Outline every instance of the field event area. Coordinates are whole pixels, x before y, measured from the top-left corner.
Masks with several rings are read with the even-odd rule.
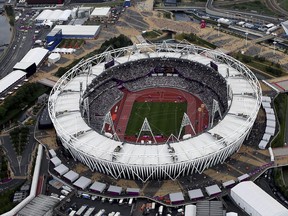
[[[172,134],[177,136],[179,132],[184,112],[187,112],[187,102],[134,102],[133,106],[127,127],[125,134],[129,136],[138,135],[139,132],[143,124],[145,118],[147,118],[150,126],[155,136],[163,136],[168,137]],[[142,132],[141,135],[151,135],[150,132]]]

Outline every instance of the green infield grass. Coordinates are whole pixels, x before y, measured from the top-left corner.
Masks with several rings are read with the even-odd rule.
[[[138,135],[144,121],[145,117],[147,118],[154,135],[158,135],[169,136],[173,133],[176,137],[179,132],[184,112],[187,112],[187,103],[185,102],[180,103],[168,102],[135,102],[133,105],[128,123],[125,134],[129,136]],[[150,132],[142,132],[141,135],[150,135]]]

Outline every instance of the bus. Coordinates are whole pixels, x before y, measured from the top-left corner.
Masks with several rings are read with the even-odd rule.
[[[101,209],[97,214],[94,215],[96,216],[101,216],[105,213],[105,209]]]
[[[73,209],[69,214],[69,216],[74,216],[76,213],[75,209],[74,211]]]
[[[81,216],[88,207],[87,205],[84,205],[80,207],[80,208],[76,213],[77,216]]]
[[[91,207],[85,212],[84,216],[90,216],[93,212],[95,209],[95,207]]]

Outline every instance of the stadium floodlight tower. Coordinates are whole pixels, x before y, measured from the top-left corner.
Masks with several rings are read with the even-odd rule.
[[[147,118],[145,118],[139,133],[137,138],[136,143],[139,141],[140,136],[142,132],[150,132],[151,135],[153,139],[155,144],[157,143],[157,142],[151,128]]]
[[[109,175],[115,178],[135,179],[145,182],[152,179],[176,179],[180,176],[187,176],[196,173],[202,173],[208,168],[223,162],[240,149],[244,140],[248,137],[256,119],[261,105],[262,90],[259,83],[252,71],[239,61],[223,53],[186,43],[173,43],[151,44],[147,43],[124,47],[99,54],[80,62],[61,77],[52,89],[48,102],[48,110],[56,132],[66,150],[71,153],[72,157],[89,167],[93,171]],[[178,102],[176,91],[181,91],[193,98],[198,98],[201,104],[206,108],[205,117],[211,116],[210,120],[206,120],[205,125],[199,124],[197,128],[203,130],[196,136],[178,139],[184,127],[190,125],[194,134],[193,125],[200,116],[196,113],[198,105],[190,100],[186,100],[187,106],[182,122],[182,128],[176,136],[172,135],[162,143],[154,134],[147,119],[152,123],[148,115],[144,121],[141,130],[139,131],[143,118],[135,128],[137,136],[128,135],[127,127],[119,123],[119,119],[129,120],[134,102],[145,99],[145,95],[138,97],[142,90],[154,92],[157,88],[170,89],[177,99],[172,102]],[[139,141],[140,133],[145,131],[151,133],[154,141],[152,145],[140,145],[131,139]],[[110,126],[112,135],[103,133],[103,121]],[[130,113],[122,113],[125,107],[131,108]],[[153,69],[158,67],[162,67],[159,73]],[[209,62],[218,67],[216,71],[209,63]],[[81,95],[79,82],[83,82],[82,89]],[[126,97],[125,92],[129,92],[131,97]],[[110,116],[116,115],[117,122]],[[217,111],[220,117],[214,118]],[[114,109],[119,105],[117,113]],[[254,96],[247,98],[247,94]],[[167,117],[166,122],[171,121]],[[164,114],[169,117],[175,116]]]
[[[211,118],[210,127],[213,127],[215,115],[215,114],[217,111],[219,115],[222,120],[222,115],[220,109],[219,104],[217,100],[213,99],[213,103],[212,114]]]
[[[188,115],[185,113],[184,112],[181,125],[178,136],[178,140],[179,140],[183,129],[185,126],[190,126],[195,135],[196,135],[195,129],[194,128],[190,120]]]

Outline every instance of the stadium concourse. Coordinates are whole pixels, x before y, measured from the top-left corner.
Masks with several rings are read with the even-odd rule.
[[[261,104],[261,89],[258,81],[252,72],[241,63],[225,54],[188,44],[141,44],[108,51],[81,62],[65,74],[54,87],[49,98],[49,112],[58,136],[61,140],[63,145],[71,154],[75,158],[88,166],[91,170],[107,174],[115,178],[138,179],[145,182],[151,179],[173,179],[194,173],[201,173],[207,168],[223,162],[240,148],[245,138],[249,135]],[[123,109],[130,94],[134,97],[130,103],[130,108],[139,95],[135,94],[143,90],[154,90],[153,96],[159,90],[166,93],[167,89],[176,89],[173,95],[184,103],[188,103],[188,110],[183,106],[183,117],[178,134],[172,134],[173,138],[163,143],[156,142],[153,129],[150,125],[149,114],[145,117],[135,143],[120,139],[117,130],[117,116],[112,116],[111,110],[115,110],[118,102],[124,104],[117,109]],[[200,107],[209,115],[209,122],[204,123],[204,130],[196,134],[197,122],[194,114]],[[139,136],[140,132],[151,133],[151,140],[142,140]],[[192,118],[189,109],[189,102],[196,101],[196,97],[200,101],[193,104]],[[194,133],[181,133],[182,129],[189,126]],[[187,97],[182,98],[183,92],[195,100],[191,100]],[[106,133],[107,125],[113,133]]]

